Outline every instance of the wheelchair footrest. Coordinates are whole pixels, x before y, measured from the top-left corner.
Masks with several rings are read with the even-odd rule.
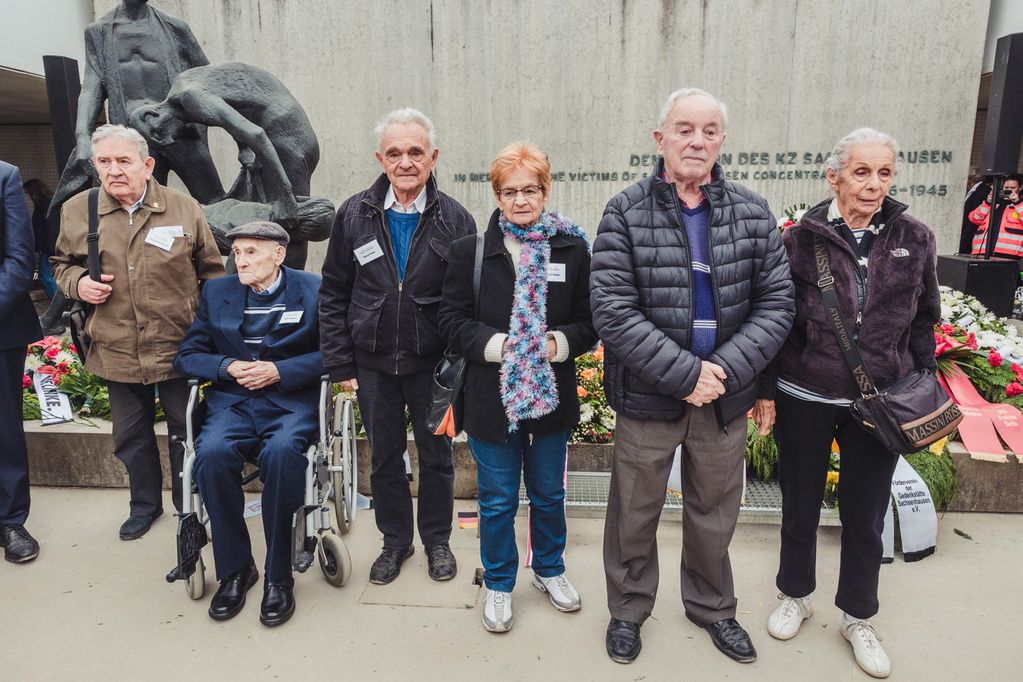
[[[293,515],[291,551],[291,562],[293,569],[301,573],[305,572],[313,562],[313,549],[315,549],[316,537],[308,538],[306,534],[306,520],[309,515],[320,508],[319,505],[302,505]]]
[[[196,565],[200,557],[202,548],[208,544],[208,538],[205,526],[199,520],[195,512],[179,516],[177,535],[177,567],[166,576],[169,583],[175,580],[185,580],[192,576],[196,569]]]

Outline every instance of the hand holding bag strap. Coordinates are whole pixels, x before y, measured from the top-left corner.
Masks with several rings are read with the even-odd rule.
[[[845,320],[841,312],[832,274],[826,242],[822,235],[814,234],[815,259],[819,278],[816,284],[819,288],[841,350],[857,384],[857,388],[864,398],[871,398],[876,396],[878,392],[867,371],[861,356],[848,331]]]
[[[101,273],[98,244],[99,235],[98,234],[98,202],[99,188],[89,190],[88,201],[88,221],[89,219],[87,238],[88,257],[87,261],[90,278],[97,282],[101,282]]]

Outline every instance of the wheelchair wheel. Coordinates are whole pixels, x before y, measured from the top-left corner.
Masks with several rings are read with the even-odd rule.
[[[345,534],[350,530],[356,512],[357,482],[356,450],[357,446],[353,403],[351,399],[339,395],[333,416],[331,448],[331,464],[335,511],[339,533]]]
[[[201,555],[196,564],[194,573],[185,581],[186,585],[186,590],[190,598],[194,600],[199,600],[204,596],[205,590],[205,567]]]
[[[352,568],[352,563],[349,551],[341,538],[333,533],[328,532],[321,536],[319,546],[318,555],[321,571],[327,582],[336,587],[341,587],[346,583],[351,574]]]

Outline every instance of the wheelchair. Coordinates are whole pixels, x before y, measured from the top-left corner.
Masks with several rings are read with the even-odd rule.
[[[313,563],[315,554],[324,578],[335,587],[342,587],[351,575],[352,565],[350,554],[341,537],[351,529],[357,510],[357,469],[356,430],[353,398],[342,394],[332,397],[330,380],[325,374],[321,379],[319,402],[319,437],[306,449],[305,503],[293,514],[291,552],[292,569],[304,574]],[[205,595],[205,567],[201,550],[210,542],[209,521],[198,487],[192,475],[196,457],[196,440],[206,415],[206,406],[199,396],[199,380],[189,380],[190,391],[187,404],[182,477],[183,500],[176,536],[177,564],[166,576],[167,582],[184,581],[188,596],[197,601]],[[256,479],[260,472],[249,459],[242,481],[243,486]]]

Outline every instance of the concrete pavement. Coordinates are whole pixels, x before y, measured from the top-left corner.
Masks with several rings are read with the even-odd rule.
[[[368,569],[381,544],[370,512],[361,511],[346,541],[354,557],[354,575],[343,589],[327,585],[316,566],[296,580],[297,615],[281,628],[267,629],[258,622],[259,588],[254,589],[242,614],[227,623],[212,622],[205,613],[215,585],[212,567],[207,566],[207,596],[198,603],[188,599],[182,583],[167,584],[163,577],[174,561],[174,517],[161,517],[147,536],[136,542],[120,542],[116,531],[127,511],[127,491],[36,487],[28,528],[42,542],[41,557],[27,566],[0,562],[3,660],[1,680],[385,680],[712,680],[865,680],[838,628],[841,613],[833,606],[840,528],[822,528],[819,542],[816,614],[793,641],[777,642],[766,633],[765,622],[776,604],[777,526],[740,525],[732,545],[740,621],[750,632],[759,651],[759,661],[747,667],[730,661],[714,649],[707,635],[684,619],[680,605],[678,572],[681,524],[663,520],[658,536],[662,579],[655,613],[643,628],[643,651],[636,663],[624,667],[607,659],[603,642],[607,620],[601,559],[602,519],[569,518],[568,571],[583,597],[583,610],[575,614],[559,614],[530,583],[528,568],[522,570],[515,592],[515,628],[504,636],[484,632],[480,625],[479,591],[471,582],[479,560],[475,530],[455,530],[451,543],[459,561],[459,575],[449,584],[429,581],[421,546],[392,586],[368,585]],[[947,514],[940,521],[937,554],[914,565],[897,561],[881,570],[881,612],[874,621],[894,664],[891,679],[953,680],[1015,677],[1023,600],[1023,515]],[[263,544],[259,518],[249,520],[259,565]],[[518,517],[520,548],[524,540],[524,517]]]

